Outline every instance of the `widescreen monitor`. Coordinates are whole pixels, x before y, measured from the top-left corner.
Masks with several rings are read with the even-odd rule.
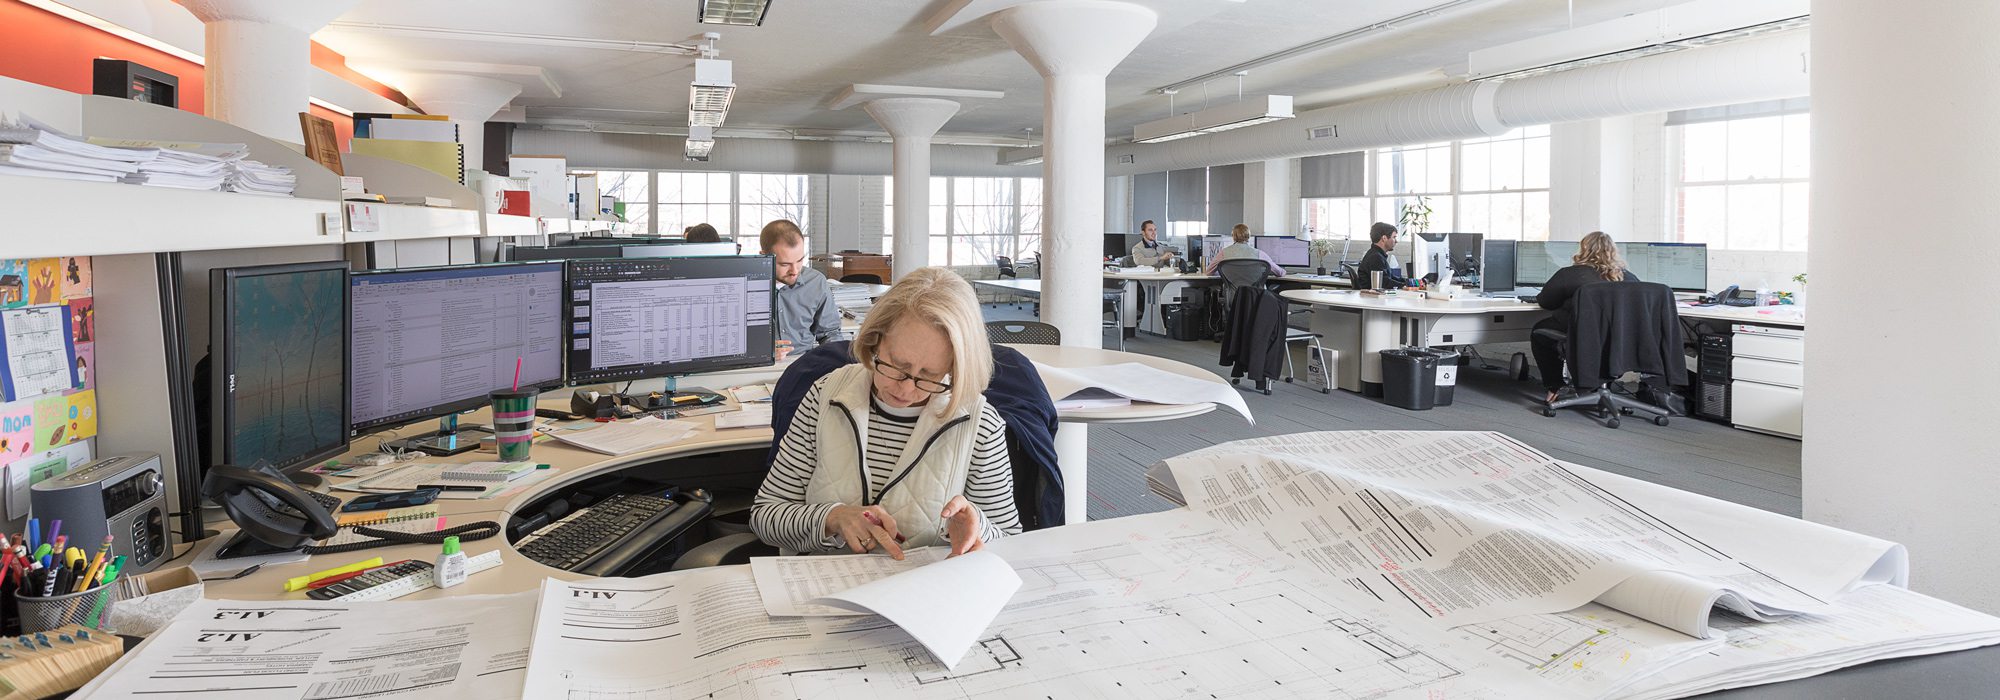
[[[774,362],[773,261],[768,255],[715,257],[570,261],[567,268],[565,305],[565,364],[571,385],[618,382],[769,365]]]
[[[714,256],[735,256],[738,252],[738,246],[732,242],[708,243],[676,243],[643,242],[627,244],[580,245],[554,246],[515,246],[503,248],[502,255],[507,261],[552,261],[586,259],[626,258],[660,258]]]
[[[1572,241],[1521,241],[1516,244],[1515,282],[1518,287],[1543,287],[1555,272],[1570,265],[1578,244]]]
[[[490,392],[514,387],[518,361],[520,387],[548,390],[562,386],[562,300],[564,266],[560,261],[355,272],[350,278],[351,420],[354,434],[475,409],[488,403]]]
[[[1516,262],[1517,242],[1508,240],[1486,240],[1482,242],[1480,284],[1481,291],[1488,294],[1511,292],[1516,286]]]
[[[1310,265],[1310,246],[1307,241],[1288,236],[1257,236],[1253,238],[1255,248],[1266,254],[1276,264],[1286,267],[1305,267]]]
[[[1701,243],[1644,242],[1619,244],[1619,249],[1628,269],[1643,281],[1665,284],[1676,291],[1691,292],[1707,292],[1706,245]]]

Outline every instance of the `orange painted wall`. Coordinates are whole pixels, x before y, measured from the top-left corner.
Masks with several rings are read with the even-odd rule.
[[[0,75],[88,95],[92,90],[92,61],[97,58],[127,59],[178,77],[181,109],[200,114],[204,108],[204,68],[200,65],[34,7],[16,0],[0,0],[0,49]],[[408,97],[347,67],[343,56],[314,42],[311,56],[314,65],[379,95],[408,106]],[[312,104],[309,112],[333,121],[342,151],[348,150],[354,127],[352,118]]]
[[[181,109],[201,113],[204,107],[204,76],[202,66],[127,40],[14,0],[0,0],[0,45],[0,75],[57,88],[87,94],[92,91],[92,61],[100,57],[133,61],[178,77]]]

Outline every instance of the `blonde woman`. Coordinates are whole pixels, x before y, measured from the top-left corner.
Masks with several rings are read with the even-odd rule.
[[[1234,259],[1260,259],[1270,267],[1272,277],[1284,277],[1284,270],[1272,260],[1262,251],[1251,245],[1251,232],[1247,225],[1239,223],[1231,229],[1232,244],[1222,247],[1214,257],[1205,264],[1204,274],[1214,275],[1216,269],[1222,261]]]
[[[1536,324],[1535,329],[1553,329],[1567,333],[1571,327],[1574,314],[1570,304],[1577,289],[1585,285],[1603,282],[1637,282],[1641,280],[1626,269],[1613,240],[1604,232],[1597,231],[1587,234],[1579,243],[1579,249],[1572,259],[1573,264],[1554,273],[1538,295],[1537,302],[1543,308],[1555,311],[1550,317]],[[1549,402],[1554,402],[1565,385],[1563,379],[1563,356],[1555,341],[1532,335],[1531,347]]]
[[[974,292],[964,279],[943,268],[924,268],[907,275],[875,303],[851,347],[856,363],[830,372],[812,384],[799,404],[751,508],[751,527],[764,542],[795,553],[882,551],[901,560],[904,548],[949,544],[953,555],[980,549],[984,542],[1020,532],[1003,418],[982,396],[994,371],[991,350]]]

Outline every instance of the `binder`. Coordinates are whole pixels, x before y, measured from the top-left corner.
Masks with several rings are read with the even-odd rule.
[[[464,183],[463,145],[456,143],[368,138],[356,138],[351,141],[350,149],[353,153],[395,160],[414,165],[436,172],[460,184]]]

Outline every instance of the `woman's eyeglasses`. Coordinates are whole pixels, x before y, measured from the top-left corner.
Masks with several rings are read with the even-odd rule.
[[[876,359],[873,363],[874,371],[884,377],[893,381],[910,381],[918,389],[927,393],[934,394],[944,393],[950,389],[950,384],[916,377]]]

